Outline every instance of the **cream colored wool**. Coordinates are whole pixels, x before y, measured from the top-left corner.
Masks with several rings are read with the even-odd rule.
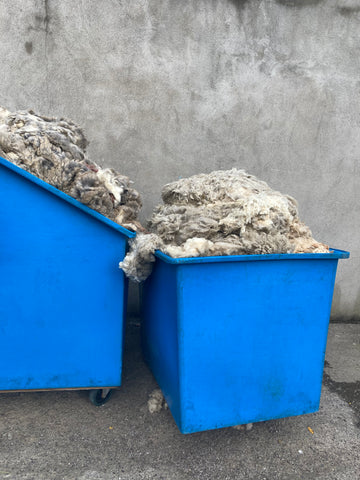
[[[148,234],[138,233],[134,239],[129,240],[130,251],[127,254],[124,259],[119,265],[121,269],[125,272],[128,277],[137,282],[144,281],[150,275],[155,258],[154,254],[156,249],[162,249],[164,245],[159,236],[154,234]]]
[[[36,115],[33,111],[23,111],[12,113],[4,108],[0,107],[0,155],[20,167],[83,203],[119,224],[132,230],[142,229],[136,219],[141,206],[141,201],[139,193],[131,187],[130,179],[109,168],[103,169],[95,163],[89,160],[86,155],[86,147],[88,143],[81,129],[70,120],[51,118]]]
[[[253,423],[248,423],[250,424],[237,425],[232,427],[233,429],[241,431],[251,431],[253,428]]]
[[[141,235],[133,242],[131,251],[120,265],[127,275],[136,281],[143,281],[151,270],[151,264],[145,264],[150,257],[152,262],[155,249],[160,249],[173,258],[224,255],[298,253],[306,252],[323,253],[330,251],[327,246],[313,239],[310,229],[300,221],[296,202],[294,198],[273,190],[264,182],[242,170],[233,169],[226,171],[216,171],[209,174],[200,174],[165,185],[162,191],[163,204],[155,208],[148,225],[151,236]]]

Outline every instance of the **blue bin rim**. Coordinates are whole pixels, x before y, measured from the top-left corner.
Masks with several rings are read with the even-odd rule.
[[[0,156],[0,164],[39,186],[76,207],[77,208],[92,216],[103,223],[122,233],[125,237],[131,238],[135,237],[136,233],[131,231],[120,225],[116,223],[99,213],[83,204],[77,200],[61,191],[49,184],[40,179],[34,175],[19,167],[7,160]]]
[[[329,253],[303,253],[281,254],[264,254],[242,255],[217,256],[199,257],[173,258],[158,250],[155,252],[155,256],[167,263],[172,264],[189,264],[231,262],[265,261],[276,260],[300,260],[307,259],[307,260],[320,259],[326,260],[333,259],[345,259],[350,257],[350,252],[331,248]]]

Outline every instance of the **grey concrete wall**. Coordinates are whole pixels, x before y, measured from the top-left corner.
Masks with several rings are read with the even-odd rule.
[[[0,0],[0,104],[11,109],[33,108],[38,113],[69,117],[83,126],[91,143],[89,149],[90,157],[99,163],[114,166],[133,179],[144,200],[143,218],[147,217],[157,202],[162,184],[180,177],[218,169],[241,167],[265,180],[272,186],[297,198],[302,219],[311,227],[315,237],[336,248],[351,250],[351,260],[340,261],[333,305],[333,318],[352,319],[360,316],[360,165],[360,1],[350,0],[101,0]],[[135,309],[136,299],[133,294],[131,308]]]

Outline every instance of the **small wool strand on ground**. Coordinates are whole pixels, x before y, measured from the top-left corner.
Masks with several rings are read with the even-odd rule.
[[[163,409],[167,409],[168,407],[161,389],[154,389],[149,396],[148,403],[148,407],[149,411],[151,414],[160,412]]]

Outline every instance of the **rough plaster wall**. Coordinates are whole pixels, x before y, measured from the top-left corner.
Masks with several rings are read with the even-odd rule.
[[[335,247],[351,250],[351,259],[339,263],[332,317],[352,318],[360,316],[360,181],[360,121],[359,112],[360,90],[360,0],[155,0],[80,0],[76,2],[69,0],[1,0],[0,5],[0,104],[12,109],[32,107],[43,114],[68,116],[83,126],[90,141],[89,155],[94,161],[115,167],[135,181],[135,186],[143,195],[145,206],[143,215],[148,216],[158,201],[162,185],[183,176],[224,168],[243,168],[269,183],[274,188],[295,197],[300,204],[300,216],[311,228],[315,237]],[[133,295],[132,310],[137,301]]]

